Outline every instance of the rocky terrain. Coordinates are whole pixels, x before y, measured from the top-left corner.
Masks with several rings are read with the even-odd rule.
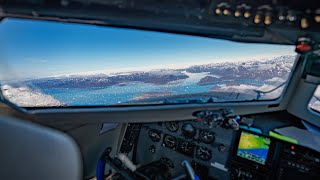
[[[2,87],[5,96],[12,101],[23,106],[28,104],[34,106],[59,106],[63,105],[63,99],[56,100],[51,94],[43,94],[43,90],[50,90],[54,89],[63,90],[68,97],[68,89],[80,89],[85,91],[93,88],[104,89],[103,93],[112,93],[106,88],[117,87],[116,95],[124,97],[122,93],[131,94],[126,96],[126,101],[135,100],[139,100],[152,97],[161,97],[179,94],[186,94],[190,93],[188,88],[197,89],[192,93],[199,93],[207,91],[229,93],[238,93],[255,94],[255,90],[267,91],[286,81],[290,73],[296,56],[281,56],[263,60],[251,60],[239,62],[213,63],[211,64],[197,65],[182,69],[166,69],[142,71],[135,71],[111,73],[101,72],[88,72],[50,77],[34,79],[11,83],[5,88]],[[264,97],[267,98],[277,98],[284,88],[280,88]],[[91,102],[89,97],[90,91],[80,95],[93,104],[96,102]],[[173,88],[181,86],[186,89],[173,90]],[[134,86],[128,86],[136,82],[141,84]],[[151,86],[155,88],[148,90],[144,89]],[[192,78],[196,75],[198,78],[195,80]],[[94,91],[98,94],[103,91]],[[190,83],[188,85],[184,84],[186,82]],[[201,86],[207,89],[200,88]]]
[[[295,59],[295,56],[282,56],[262,61],[252,61],[232,63],[221,63],[202,65],[193,66],[185,70],[188,72],[194,73],[209,72],[209,75],[201,79],[198,83],[198,85],[202,85],[211,84],[220,81],[225,81],[246,80],[263,81],[267,81],[274,78],[286,79],[290,73],[293,63]]]
[[[102,87],[107,87],[115,85],[124,86],[128,83],[133,82],[137,82],[150,83],[155,85],[159,85],[166,84],[173,81],[184,79],[188,78],[188,76],[179,71],[169,70],[157,70],[159,71],[139,72],[128,73],[113,75],[102,74],[92,75],[76,75],[55,77],[51,77],[32,80],[26,81],[22,83],[27,84],[31,84],[36,87],[41,89],[60,88],[81,88]]]
[[[192,66],[186,69],[172,70],[165,69],[163,70],[152,70],[145,72],[128,72],[113,74],[104,74],[102,73],[90,75],[85,75],[77,74],[73,75],[52,77],[37,79],[26,81],[22,84],[30,84],[41,89],[60,88],[79,88],[102,87],[107,87],[115,85],[124,86],[128,83],[133,82],[139,82],[148,83],[156,85],[163,85],[174,81],[187,79],[189,76],[182,72],[195,73],[209,72],[209,75],[202,78],[197,84],[200,85],[205,85],[223,81],[251,80],[258,81],[266,81],[275,77],[283,79],[286,79],[290,72],[295,56],[281,56],[276,58],[270,59],[263,61],[251,61],[232,63],[220,63]]]

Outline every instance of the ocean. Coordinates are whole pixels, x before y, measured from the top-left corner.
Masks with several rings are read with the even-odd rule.
[[[77,88],[61,89],[57,88],[51,89],[41,89],[42,93],[49,95],[63,103],[68,105],[77,106],[83,106],[106,105],[121,103],[126,102],[133,100],[136,100],[145,94],[148,96],[148,93],[154,93],[153,95],[157,93],[166,93],[171,95],[184,94],[189,94],[198,93],[209,92],[211,87],[218,84],[225,84],[227,81],[213,83],[206,85],[197,85],[201,78],[205,77],[209,73],[191,73],[183,72],[190,77],[186,79],[174,81],[164,85],[157,85],[148,83],[138,82],[132,82],[120,85],[116,85],[108,87],[92,88]],[[265,83],[263,82],[248,80],[243,80],[240,82],[246,83],[250,82],[251,83],[263,85]]]

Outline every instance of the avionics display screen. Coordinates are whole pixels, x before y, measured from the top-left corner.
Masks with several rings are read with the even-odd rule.
[[[241,134],[239,143],[237,151],[237,156],[256,162],[264,165],[267,159],[269,148],[271,142],[270,139],[265,137],[249,133],[250,132],[246,132],[242,131]]]

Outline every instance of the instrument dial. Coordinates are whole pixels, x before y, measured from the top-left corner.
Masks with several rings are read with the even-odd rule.
[[[149,136],[153,142],[159,142],[161,138],[161,132],[157,130],[153,129],[151,129],[151,131],[150,129],[148,133],[149,135]]]
[[[191,142],[189,142],[183,140],[179,141],[178,150],[178,152],[179,152],[186,155],[193,157],[194,153],[195,145]]]
[[[196,133],[196,129],[194,128],[192,124],[186,123],[188,124],[184,124],[182,127],[182,131],[183,135],[187,138],[192,138],[194,137]]]
[[[178,131],[179,127],[179,126],[178,122],[177,122],[171,121],[173,122],[165,122],[165,126],[169,131],[174,132]]]
[[[208,130],[201,130],[199,134],[199,140],[204,143],[209,144],[213,143],[215,140],[215,136],[214,132],[212,132]]]
[[[172,149],[174,149],[176,146],[177,142],[176,138],[170,135],[166,135],[164,136],[163,145]]]
[[[169,158],[163,157],[160,159],[160,161],[168,166],[168,167],[173,168],[174,168],[174,164],[173,163]]]
[[[201,159],[199,160],[207,161],[211,159],[212,157],[212,151],[209,149],[205,147],[198,146],[196,149],[196,158]]]

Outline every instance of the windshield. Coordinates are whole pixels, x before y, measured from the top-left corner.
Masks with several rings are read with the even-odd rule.
[[[146,104],[178,102],[184,100],[183,102],[217,102],[270,100],[278,98],[282,93],[295,61],[294,46],[269,45],[242,43],[191,36],[155,32],[75,24],[15,19],[4,19],[0,25],[1,53],[0,75],[1,89],[5,98],[19,106],[27,107],[78,106],[96,106],[130,104]]]

